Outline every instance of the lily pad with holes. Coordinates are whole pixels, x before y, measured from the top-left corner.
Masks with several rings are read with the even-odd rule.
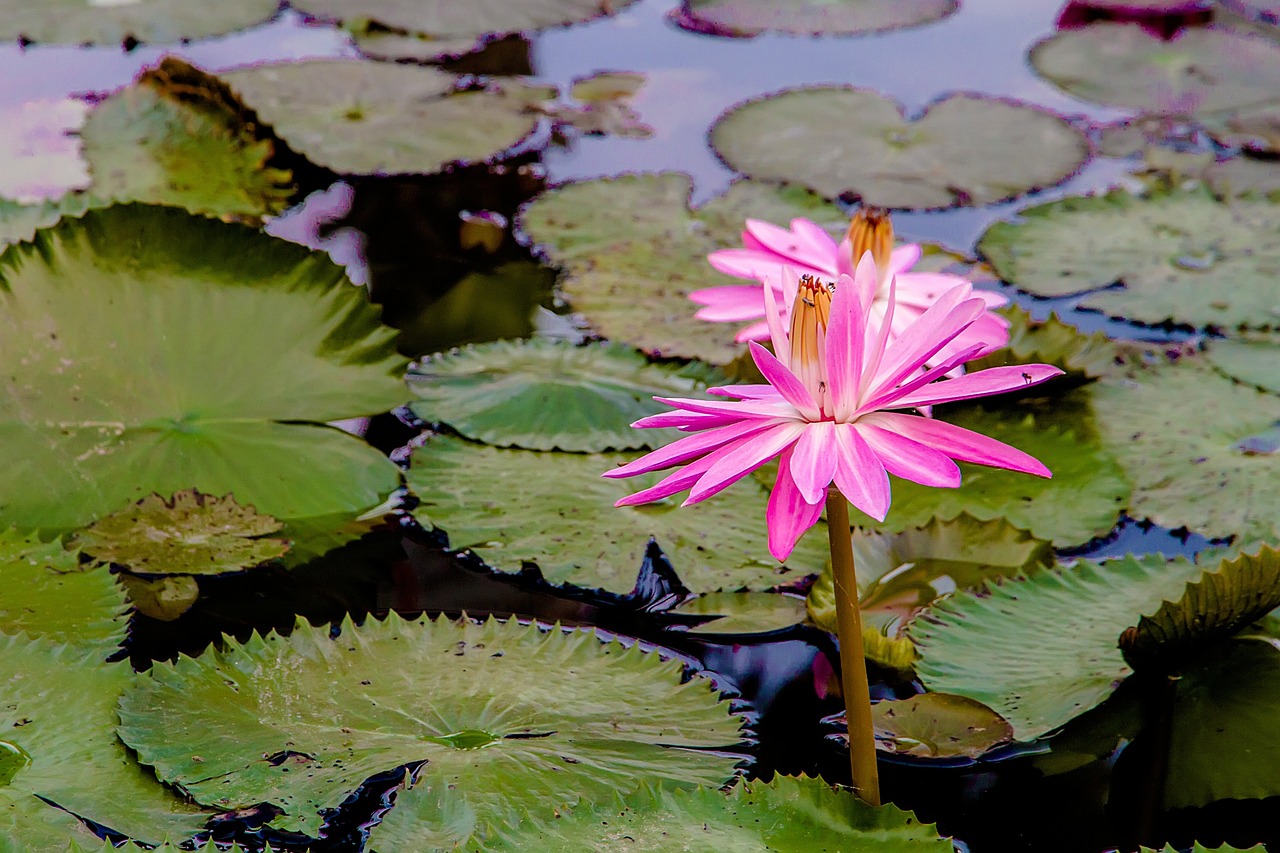
[[[527,85],[511,78],[491,83],[482,89],[459,91],[460,79],[434,68],[370,61],[317,59],[308,61],[253,66],[220,74],[234,92],[293,150],[317,164],[343,174],[368,175],[436,173],[453,164],[485,162],[518,144],[536,130],[538,117],[531,107],[554,96],[554,90]]]
[[[625,593],[633,588],[649,537],[654,536],[683,581],[693,592],[770,588],[818,572],[827,556],[825,529],[809,530],[783,567],[768,554],[765,518],[768,493],[749,478],[705,501],[682,509],[679,496],[637,507],[614,507],[616,500],[655,483],[662,474],[620,480],[600,477],[638,454],[569,454],[497,449],[442,436],[433,438],[414,451],[408,478],[410,488],[421,500],[414,516],[447,532],[451,548],[472,550],[489,565],[505,571],[518,571],[526,561],[536,562],[549,581]]]
[[[891,483],[892,503],[885,521],[881,523],[851,508],[852,524],[869,529],[896,532],[925,525],[933,518],[948,520],[965,513],[981,521],[1003,518],[1016,527],[1059,546],[1078,544],[1111,531],[1132,490],[1115,459],[1094,440],[1084,440],[1053,422],[1043,422],[1037,415],[1014,408],[989,410],[973,404],[935,413],[942,419],[996,439],[1028,453],[1043,462],[1053,474],[1051,480],[996,468],[960,463],[963,479],[959,489],[930,488],[894,477]]]
[[[1133,377],[1103,381],[1094,388],[1099,433],[1135,486],[1128,514],[1171,528],[1185,528],[1210,537],[1273,538],[1280,523],[1280,483],[1276,476],[1277,449],[1269,440],[1280,423],[1280,398],[1222,376],[1198,359],[1184,357],[1178,365],[1136,372]]]
[[[906,119],[899,104],[873,91],[843,87],[815,87],[779,92],[738,105],[719,119],[711,131],[712,146],[731,167],[751,178],[798,183],[831,198],[852,193],[868,204],[892,208],[927,209],[990,204],[1061,182],[1079,169],[1090,156],[1089,143],[1081,133],[1056,114],[1019,102],[961,94],[951,95],[929,106],[917,119]]]
[[[925,693],[904,699],[879,701],[872,706],[872,717],[877,747],[892,754],[935,759],[960,758],[977,758],[995,747],[1010,742],[1013,736],[1012,727],[998,714],[981,703],[967,697],[938,693]]]
[[[1043,77],[1066,92],[1082,99],[1151,113],[1188,116],[1223,112],[1277,100],[1280,89],[1280,46],[1275,40],[1223,28],[1205,27],[1184,27],[1168,40],[1132,24],[1097,23],[1081,29],[1060,32],[1031,48],[1030,64]]]
[[[710,29],[718,34],[752,36],[767,32],[780,32],[801,35],[850,35],[898,29],[937,21],[953,13],[959,6],[956,0],[805,0],[685,0],[686,13],[700,29]]]
[[[409,372],[408,383],[417,400],[410,407],[423,420],[445,422],[464,436],[496,446],[588,452],[650,448],[669,442],[674,431],[637,430],[631,423],[669,408],[653,400],[654,396],[700,396],[709,385],[727,384],[727,377],[704,365],[677,366],[654,364],[630,347],[614,344],[575,345],[566,341],[536,339],[521,342],[501,341],[430,357]]]
[[[21,39],[38,42],[115,45],[132,40],[150,43],[164,43],[211,37],[247,28],[266,21],[279,10],[276,0],[228,0],[214,4],[193,0],[131,0],[127,2],[86,2],[82,0],[44,0],[36,4],[23,0],[0,0],[0,40],[11,41]]]
[[[165,780],[180,785],[199,801],[225,808],[269,802],[285,810],[272,826],[315,836],[321,827],[320,810],[337,806],[370,776],[404,767],[407,775],[392,809],[371,832],[371,849],[398,850],[481,846],[502,826],[553,815],[556,809],[662,781],[675,786],[720,785],[732,777],[738,756],[724,752],[739,744],[741,723],[707,678],[686,679],[682,664],[616,641],[605,644],[592,633],[505,622],[405,621],[392,614],[385,622],[343,623],[340,637],[300,621],[289,636],[255,637],[197,657],[157,664],[121,699],[119,735]]]
[[[704,593],[688,600],[667,612],[673,615],[703,617],[707,620],[687,629],[691,634],[757,634],[783,630],[802,623],[806,617],[805,601],[801,597],[785,593],[758,591]]]
[[[189,488],[167,499],[155,493],[124,509],[105,516],[73,536],[72,544],[98,560],[117,564],[135,573],[204,575],[236,571],[282,556],[290,547],[287,540],[267,536],[280,531],[282,523],[267,515],[260,514],[251,506],[242,506],[230,495],[219,498]]]
[[[1239,381],[1280,395],[1280,332],[1266,335],[1255,335],[1223,340],[1213,340],[1207,343],[1205,359],[1220,371]]]
[[[58,199],[70,191],[86,189],[91,181],[77,134],[84,122],[88,106],[83,100],[65,98],[57,101],[39,100],[0,108],[0,198],[24,204],[34,204]]]
[[[405,31],[429,34],[438,38],[475,37],[492,33],[516,33],[587,21],[602,15],[619,13],[634,0],[612,0],[604,4],[599,0],[479,0],[461,4],[453,0],[299,0],[298,8],[309,14],[342,21],[364,19]]]
[[[142,201],[180,206],[195,212],[218,216],[259,217],[281,211],[292,193],[290,172],[265,166],[273,151],[271,141],[255,139],[253,121],[224,82],[175,57],[165,57],[158,67],[143,71],[134,83],[93,106],[82,132],[96,195],[119,201]]]
[[[25,837],[33,840],[17,849],[55,850],[50,832],[67,825],[66,812],[44,813],[52,808],[37,797],[112,830],[143,841],[190,837],[210,816],[161,785],[126,749],[115,736],[117,699],[135,677],[127,663],[103,664],[99,653],[40,639],[0,635],[0,684],[4,685],[5,702],[0,709],[0,767],[8,778],[0,789],[0,827],[8,818],[17,824],[12,834],[4,827],[6,842]],[[74,828],[57,843],[64,845],[79,834]]]
[[[83,569],[76,553],[65,549],[60,542],[42,542],[38,537],[11,530],[0,531],[0,572],[6,581],[0,585],[0,632],[11,634],[20,633],[96,649],[102,657],[117,647],[123,639],[127,621],[124,593],[107,570]]]
[[[246,228],[190,215],[176,209],[128,205],[88,212],[0,255],[0,309],[7,331],[0,339],[0,361],[15,368],[0,378],[0,440],[11,455],[0,476],[0,524],[54,531],[79,527],[154,492],[167,495],[188,488],[235,498],[279,519],[299,519],[361,512],[380,503],[399,483],[398,469],[374,448],[324,422],[387,410],[403,402],[402,360],[393,353],[393,332],[378,324],[378,313],[327,258]]]
[[[726,324],[704,322],[693,317],[697,307],[687,298],[691,291],[733,282],[706,263],[707,253],[739,244],[744,220],[749,217],[783,224],[798,216],[844,229],[848,219],[840,209],[803,190],[739,180],[724,194],[696,208],[690,207],[691,178],[684,173],[667,173],[630,175],[565,184],[540,195],[522,209],[518,226],[565,272],[560,287],[568,302],[603,336],[635,346],[654,355],[697,358],[716,364],[730,363],[744,348],[734,342],[734,329]]]
[[[919,651],[916,672],[929,691],[963,695],[985,704],[1009,721],[1018,740],[1030,740],[1046,734],[1106,699],[1130,670],[1117,645],[1118,637],[1143,613],[1155,612],[1162,601],[1178,599],[1188,582],[1200,577],[1205,568],[1182,558],[1169,561],[1159,554],[1139,558],[1127,557],[1102,563],[1083,561],[992,586],[988,591],[958,593],[940,601],[913,622],[909,632]]]
[[[1280,201],[1252,198],[1218,201],[1206,188],[1165,192],[1139,198],[1119,189],[1100,196],[1068,198],[1021,210],[1019,222],[994,224],[981,238],[978,247],[1005,280],[1035,295],[1049,297],[1085,293],[1080,306],[1147,323],[1176,322],[1199,326],[1266,328],[1280,325],[1280,298],[1274,280],[1280,265]]]
[[[893,806],[869,807],[847,791],[832,788],[820,779],[775,776],[768,784],[758,781],[734,787],[727,793],[705,788],[682,791],[645,789],[630,796],[593,804],[585,803],[551,820],[529,821],[489,848],[495,853],[536,850],[593,850],[628,849],[642,853],[681,850],[693,853],[845,850],[873,853],[950,853],[952,842],[939,837],[934,827]]]

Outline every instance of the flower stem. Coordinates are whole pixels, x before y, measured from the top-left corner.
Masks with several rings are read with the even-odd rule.
[[[861,622],[847,502],[835,485],[829,487],[826,507],[833,575],[836,594],[839,647],[853,786],[860,799],[873,806],[881,805],[868,679],[864,657]]]

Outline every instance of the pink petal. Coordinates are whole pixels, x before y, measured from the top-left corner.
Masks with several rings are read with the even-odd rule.
[[[837,249],[836,256],[836,270],[838,275],[847,275],[851,277],[855,274],[855,264],[852,255],[853,249],[851,240],[846,236],[840,243]]]
[[[810,259],[810,264],[820,260],[826,277],[830,277],[835,270],[834,263],[837,244],[826,230],[812,221],[802,218],[793,218],[790,223],[792,232],[796,239],[804,248],[804,257]]]
[[[832,300],[826,339],[826,362],[829,390],[836,419],[845,419],[856,408],[863,368],[864,340],[868,332],[866,325],[866,303],[862,302],[857,288],[849,277],[843,275]]]
[[[983,344],[974,344],[968,349],[952,354],[947,358],[936,362],[932,366],[899,387],[890,389],[868,400],[859,408],[859,412],[869,412],[887,408],[904,408],[896,401],[954,371],[958,366],[974,358]]]
[[[728,397],[737,399],[760,400],[768,400],[776,402],[784,402],[783,398],[771,384],[742,384],[737,385],[709,388],[706,392],[711,395]]]
[[[859,381],[858,397],[862,397],[868,391],[867,386],[876,381],[889,341],[899,333],[894,329],[900,322],[896,297],[897,291],[897,276],[891,276],[888,281],[888,298],[885,304],[885,311],[874,339],[870,333],[870,323],[864,351],[863,374]],[[843,400],[844,406],[836,416],[845,421],[850,419],[857,406],[858,398]],[[869,318],[874,306],[873,302],[867,309]],[[905,323],[906,317],[900,318]]]
[[[795,442],[804,430],[804,425],[793,422],[772,425],[770,429],[757,434],[753,434],[721,448],[707,458],[714,458],[710,467],[691,489],[689,496],[682,505],[687,506],[712,496],[758,468]]]
[[[758,418],[795,417],[797,413],[792,406],[784,401],[776,403],[768,400],[754,401],[706,400],[683,398],[669,398],[655,396],[653,400],[694,413],[717,415],[731,415],[739,419]]]
[[[689,488],[705,471],[711,463],[704,459],[700,459],[670,474],[654,485],[627,496],[615,502],[616,507],[629,506],[658,501]]]
[[[774,350],[781,363],[789,367],[790,349],[788,333],[779,302],[779,294],[770,287],[766,285],[764,292],[766,312],[765,317]],[[798,291],[798,275],[789,267],[783,270],[784,291],[794,286]]]
[[[639,429],[685,428],[706,429],[743,420],[735,415],[725,414],[711,415],[678,410],[644,417],[632,423],[631,427]]]
[[[749,346],[753,360],[766,379],[801,416],[808,420],[818,420],[820,416],[819,408],[811,393],[800,380],[771,353],[758,343],[752,341]]]
[[[772,425],[767,421],[741,421],[736,423],[679,439],[614,469],[604,472],[602,476],[610,478],[630,477],[677,465],[715,450],[726,444],[768,429]]]
[[[702,289],[689,293],[688,298],[697,304],[705,306],[701,311],[732,312],[738,314],[745,314],[746,319],[763,316],[764,306],[763,288],[758,285],[726,285]]]
[[[825,498],[815,504],[806,502],[794,484],[790,471],[791,450],[787,449],[782,452],[778,473],[768,502],[767,515],[769,550],[774,557],[782,563],[788,558],[802,534],[816,524],[821,515]]]
[[[966,298],[968,288],[955,288],[944,295],[900,335],[886,347],[885,353],[873,380],[864,382],[864,400],[892,389],[917,370],[985,311],[985,305],[979,300]]]
[[[760,321],[749,325],[739,330],[735,336],[735,343],[741,343],[752,341],[766,341],[770,340],[771,334],[767,321]]]
[[[854,427],[884,464],[890,474],[931,487],[958,487],[961,482],[961,473],[957,465],[945,454],[919,442],[886,429],[876,424],[860,420]]]
[[[871,423],[931,447],[957,460],[1033,474],[1044,477],[1051,477],[1051,472],[1032,456],[990,437],[938,420],[914,415],[882,412],[866,416],[859,423]]]
[[[995,367],[947,380],[934,383],[893,401],[893,408],[905,408],[970,399],[1033,386],[1063,374],[1062,370],[1048,365],[1032,364]]]
[[[822,269],[830,259],[820,251],[815,251],[808,241],[786,229],[761,220],[749,219],[746,222],[747,231],[768,250],[777,255],[780,262],[797,264]]]
[[[922,248],[919,244],[909,243],[892,249],[888,265],[890,274],[901,275],[907,272],[922,257]]]
[[[821,502],[825,497],[827,486],[832,482],[837,464],[838,450],[835,444],[833,422],[826,421],[808,424],[795,444],[790,466],[792,479],[806,503]]]
[[[888,477],[885,466],[851,424],[840,423],[835,426],[836,443],[839,451],[834,480],[841,493],[857,508],[879,521],[883,521],[889,508],[891,499]]]

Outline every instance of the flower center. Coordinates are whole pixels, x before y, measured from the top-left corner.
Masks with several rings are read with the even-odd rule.
[[[832,412],[825,376],[825,337],[830,315],[833,284],[825,283],[809,275],[801,276],[798,290],[790,315],[790,365],[793,372],[809,391],[819,406],[823,417],[828,418]]]
[[[886,210],[876,207],[862,207],[852,219],[847,235],[852,245],[852,262],[855,269],[865,253],[870,252],[875,263],[877,272],[877,298],[887,298],[887,285],[890,269],[889,263],[894,244],[894,231],[890,215]]]

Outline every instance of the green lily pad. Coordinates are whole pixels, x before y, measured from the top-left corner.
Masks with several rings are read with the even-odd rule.
[[[1280,89],[1280,46],[1274,40],[1221,28],[1185,27],[1168,40],[1136,25],[1097,22],[1081,29],[1062,31],[1031,48],[1030,64],[1041,76],[1068,93],[1079,98],[1157,114],[1194,115],[1227,111],[1275,100]]]
[[[211,37],[250,27],[270,19],[278,9],[277,0],[229,0],[215,4],[204,3],[199,0],[131,0],[127,2],[86,2],[82,0],[43,0],[38,4],[25,0],[0,0],[0,40],[18,40],[72,44],[120,44],[133,40],[150,43],[163,43]]]
[[[165,576],[157,578],[143,578],[123,572],[119,577],[131,603],[138,612],[148,617],[161,621],[174,621],[188,611],[199,598],[200,592],[198,583],[194,577],[186,575]]]
[[[433,62],[465,55],[484,47],[484,37],[465,36],[437,38],[424,33],[412,33],[381,27],[365,26],[352,28],[351,37],[358,51],[366,58],[384,61],[400,61]]]
[[[612,802],[584,804],[553,819],[527,822],[487,850],[500,851],[625,849],[639,853],[660,853],[677,850],[689,853],[768,853],[775,851],[857,850],[861,853],[913,853],[917,851],[950,852],[953,844],[939,837],[932,825],[922,823],[910,813],[889,805],[878,808],[869,807],[847,791],[834,789],[819,779],[776,776],[769,783],[755,782],[734,787],[728,794],[704,787],[687,791],[644,790]]]
[[[187,849],[176,843],[167,841],[155,847],[138,845],[131,841],[127,841],[121,845],[115,845],[109,840],[97,840],[97,844],[87,842],[83,845],[73,841],[65,853],[150,853],[155,850],[161,853],[173,853]],[[247,849],[237,844],[223,846],[210,839],[202,845],[196,845],[193,849],[199,853],[250,853]],[[272,847],[268,844],[263,848],[265,853],[271,853]]]
[[[250,116],[222,81],[175,57],[165,57],[158,67],[144,70],[134,83],[94,106],[81,133],[93,178],[93,193],[118,201],[141,201],[176,205],[195,212],[218,216],[258,217],[282,211],[292,192],[289,172],[265,167],[273,152],[271,141],[255,139]]]
[[[752,178],[802,184],[830,198],[855,193],[866,203],[890,208],[935,209],[963,205],[985,205],[1011,199],[1030,191],[1059,183],[1078,170],[1090,156],[1089,143],[1081,132],[1056,115],[1030,105],[964,94],[951,95],[929,106],[921,116],[910,121],[897,103],[871,90],[827,86],[790,90],[748,101],[722,116],[711,131],[711,143],[728,165]]]
[[[1162,601],[1179,598],[1186,583],[1200,577],[1204,567],[1181,558],[1169,562],[1159,554],[1139,558],[1127,557],[1102,563],[1083,561],[1073,566],[1035,572],[1025,578],[1005,581],[982,591],[958,593],[940,601],[914,621],[908,632],[920,652],[915,671],[929,691],[962,695],[984,703],[1010,722],[1019,741],[1038,738],[1102,702],[1131,671],[1117,645],[1117,638],[1141,614],[1155,611]]]
[[[306,61],[252,66],[220,74],[231,88],[289,147],[315,163],[343,174],[378,175],[438,172],[453,164],[487,161],[516,145],[537,129],[538,117],[531,107],[554,96],[554,91],[506,79],[476,90],[459,92],[460,79],[437,69],[371,61],[318,59]]]
[[[1010,742],[1013,737],[1013,728],[1000,715],[981,703],[967,697],[937,693],[924,693],[905,699],[880,701],[871,706],[877,748],[895,754],[926,758],[977,758],[997,746]]]
[[[72,544],[96,559],[120,565],[135,573],[200,575],[237,571],[281,556],[290,548],[287,540],[263,537],[281,530],[282,523],[249,507],[238,504],[231,495],[220,498],[191,489],[176,493],[169,500],[155,493],[124,509],[106,516],[73,536]]]
[[[1196,841],[1188,853],[1265,853],[1266,849],[1265,845],[1260,844],[1247,848],[1238,848],[1225,844],[1221,846],[1209,848]],[[1140,853],[1184,853],[1170,844],[1165,846],[1158,851],[1145,847],[1139,847]]]
[[[657,482],[661,473],[624,480],[602,478],[601,474],[630,460],[635,454],[570,454],[496,449],[442,436],[433,438],[414,451],[407,482],[421,502],[414,514],[420,521],[445,529],[453,549],[470,549],[489,565],[505,571],[519,571],[526,560],[537,563],[549,581],[624,593],[632,589],[650,536],[655,538],[685,583],[695,593],[744,588],[770,588],[819,571],[827,555],[825,529],[821,524],[802,538],[786,566],[780,566],[767,552],[766,491],[749,479],[697,505],[680,508],[680,496],[636,507],[614,507],[614,501]]]
[[[120,735],[165,780],[179,784],[197,800],[225,808],[271,802],[285,811],[272,825],[315,836],[321,825],[320,809],[335,807],[370,776],[411,764],[391,810],[371,833],[370,846],[382,850],[433,849],[483,843],[501,825],[550,814],[581,799],[597,799],[661,780],[677,786],[720,785],[733,776],[736,757],[722,751],[738,744],[741,724],[706,678],[684,681],[683,665],[617,642],[603,643],[591,633],[508,623],[406,622],[393,614],[385,622],[343,623],[340,637],[301,621],[289,636],[252,637],[246,644],[228,641],[223,650],[154,666],[120,701]]]
[[[667,172],[590,180],[562,185],[537,197],[522,209],[518,225],[565,272],[560,286],[567,301],[604,337],[633,345],[653,355],[698,358],[714,364],[728,364],[744,349],[733,342],[736,331],[731,325],[698,320],[687,294],[701,288],[733,283],[706,263],[708,252],[738,245],[746,217],[784,223],[798,217],[845,226],[847,218],[840,209],[803,190],[738,181],[724,194],[696,208],[690,208],[691,177],[683,174]]]
[[[614,14],[629,6],[633,0],[612,0],[604,5],[598,0],[482,0],[461,4],[453,0],[301,0],[296,6],[305,13],[334,20],[366,19],[385,26],[409,32],[429,34],[437,38],[478,37],[485,34],[524,32],[590,20],[604,14]]]
[[[1137,321],[1157,324],[1167,320],[1199,326],[1263,328],[1280,325],[1280,305],[1274,278],[1280,267],[1280,201],[1252,198],[1218,201],[1206,188],[1163,192],[1140,198],[1119,189],[1100,196],[1067,198],[1022,210],[1017,223],[997,222],[981,238],[978,247],[1005,280],[1037,296],[1054,297],[1086,292],[1080,306]]]
[[[1280,517],[1280,488],[1274,455],[1252,445],[1280,424],[1280,398],[1227,379],[1194,357],[1183,357],[1176,365],[1138,372],[1131,378],[1100,381],[1093,390],[1099,431],[1106,445],[1135,484],[1129,514],[1174,529],[1183,527],[1210,537],[1274,538]]]
[[[165,208],[128,205],[90,212],[0,254],[0,308],[7,330],[0,340],[0,362],[14,366],[1,380],[0,438],[11,457],[0,476],[0,523],[52,531],[82,526],[152,492],[170,494],[188,488],[226,495],[283,520],[358,513],[381,502],[399,484],[399,469],[366,443],[322,423],[386,410],[403,401],[402,362],[394,353],[391,331],[379,325],[377,313],[327,258],[251,230]]]
[[[117,700],[134,677],[127,664],[102,664],[99,653],[44,640],[0,635],[0,684],[4,685],[5,702],[0,710],[1,749],[13,756],[15,747],[29,759],[13,764],[6,760],[12,775],[0,791],[0,814],[20,808],[25,818],[37,810],[30,802],[18,804],[16,800],[42,798],[73,813],[140,840],[187,837],[199,830],[209,816],[162,786],[149,771],[141,767],[115,736]],[[66,824],[63,819],[45,815],[37,828],[20,819],[18,832],[37,831]],[[45,843],[19,849],[50,849]],[[64,846],[75,832],[61,837]]]
[[[1116,344],[1100,331],[1086,335],[1075,327],[1061,321],[1055,313],[1043,321],[1033,320],[1027,310],[1015,305],[1011,305],[998,311],[1010,320],[1009,341],[1004,348],[966,364],[966,370],[972,371],[1014,364],[1043,363],[1058,367],[1077,380],[1097,378],[1114,370],[1117,354]]]
[[[55,200],[71,191],[87,189],[91,181],[87,165],[81,155],[81,144],[77,135],[84,123],[88,106],[82,99],[65,98],[58,100],[35,100],[0,108],[0,197],[24,204]]]
[[[714,28],[715,32],[740,36],[753,36],[768,31],[805,35],[850,35],[898,29],[937,21],[953,13],[959,7],[957,0],[834,0],[788,0],[782,3],[771,0],[688,0],[685,5],[689,17],[700,26]]]
[[[944,420],[991,437],[1031,454],[1049,468],[1054,476],[1049,480],[1006,470],[960,463],[963,481],[957,489],[931,488],[892,477],[892,503],[885,522],[878,522],[854,508],[850,512],[853,525],[892,533],[926,525],[932,518],[950,520],[965,512],[981,522],[1004,517],[1010,524],[1061,547],[1085,542],[1112,530],[1128,500],[1131,488],[1111,454],[1053,423],[1016,409],[988,410],[973,404],[938,414]]]
[[[64,216],[79,216],[92,207],[106,206],[109,202],[86,193],[72,192],[57,199],[34,203],[20,203],[0,198],[0,250],[10,244],[31,240],[39,229],[50,227],[55,224]]]
[[[806,617],[805,599],[784,593],[757,591],[722,592],[701,593],[667,612],[678,615],[708,617],[707,621],[687,630],[692,634],[755,634],[783,630],[803,622]]]
[[[0,572],[6,581],[0,585],[0,630],[7,634],[25,633],[30,636],[92,647],[106,653],[119,645],[124,635],[126,606],[123,592],[108,571],[83,569],[75,552],[64,549],[60,542],[45,543],[33,535],[25,535],[11,529],[0,531]]]
[[[1204,647],[1208,642],[1233,635],[1280,606],[1280,552],[1269,546],[1255,546],[1252,553],[1245,552],[1233,559],[1224,559],[1220,565],[1188,584],[1181,598],[1163,602],[1154,615],[1143,615],[1138,624],[1121,635],[1120,645],[1126,660],[1132,668],[1155,667],[1169,670],[1181,663],[1192,652]]]
[[[96,850],[95,844],[101,843],[88,827],[73,815],[50,805],[24,791],[12,791],[0,787],[0,836],[4,839],[6,852],[20,853],[27,850]],[[0,741],[0,749],[7,753],[11,745]],[[84,847],[77,846],[76,839],[84,843]]]
[[[629,347],[615,344],[576,346],[572,342],[537,339],[526,341],[500,341],[427,358],[408,374],[409,388],[420,398],[410,405],[415,414],[427,421],[443,421],[466,437],[497,446],[540,450],[597,451],[651,448],[671,441],[673,431],[636,430],[630,426],[633,421],[668,409],[652,397],[697,395],[710,385],[727,384],[727,378],[717,371],[696,364],[682,367],[654,364]]]
[[[1233,339],[1209,341],[1204,358],[1220,371],[1237,380],[1280,395],[1280,334],[1273,333],[1269,335],[1256,335]]]

